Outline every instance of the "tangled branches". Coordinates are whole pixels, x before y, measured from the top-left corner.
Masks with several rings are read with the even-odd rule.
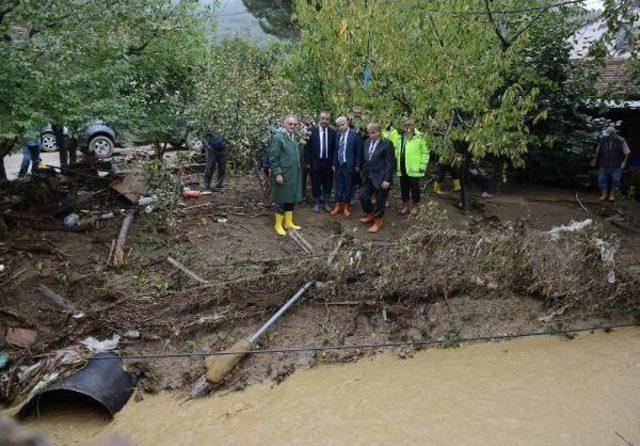
[[[529,229],[523,225],[461,229],[451,229],[444,221],[445,217],[436,213],[431,213],[407,232],[406,236],[392,246],[364,252],[355,250],[341,259],[336,275],[336,293],[387,299],[412,299],[425,301],[463,294],[479,298],[488,295],[512,294],[527,295],[542,299],[548,307],[580,308],[589,312],[636,314],[640,312],[640,296],[632,291],[640,288],[640,276],[614,262],[617,241],[604,241],[595,228],[564,234],[557,240],[552,240],[547,232]]]

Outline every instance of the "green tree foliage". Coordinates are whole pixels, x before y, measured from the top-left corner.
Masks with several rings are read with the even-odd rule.
[[[268,141],[273,127],[280,125],[281,118],[288,113],[305,111],[307,101],[301,91],[297,88],[293,71],[295,67],[291,54],[293,46],[287,43],[275,43],[265,48],[240,39],[229,39],[222,42],[214,48],[198,82],[194,113],[201,125],[201,134],[212,131],[222,136],[229,146],[229,157],[245,166],[250,166],[255,162],[260,145]]]
[[[3,62],[0,72],[0,138],[18,142],[26,129],[36,129],[48,122],[76,127],[98,117],[116,123],[135,124],[139,130],[145,122],[155,131],[166,131],[167,118],[173,119],[174,103],[180,103],[193,82],[189,72],[189,61],[201,53],[203,35],[199,25],[203,23],[201,10],[194,0],[112,0],[103,2],[68,0],[4,0],[0,7],[0,52]]]
[[[517,82],[526,89],[536,88],[539,92],[534,106],[527,118],[527,124],[530,130],[528,137],[528,152],[526,156],[526,174],[529,178],[544,181],[566,178],[583,170],[601,132],[604,122],[586,113],[597,105],[594,99],[598,97],[597,82],[603,61],[602,57],[591,57],[578,61],[571,60],[572,41],[569,37],[584,24],[584,19],[588,17],[580,7],[572,7],[548,12],[532,25],[517,52],[518,56],[505,73],[506,82]]]
[[[385,0],[332,0],[324,1],[301,0],[297,4],[296,17],[301,28],[303,43],[316,59],[327,99],[334,110],[345,111],[355,104],[363,104],[370,118],[378,120],[383,124],[396,123],[401,115],[412,114],[423,127],[428,127],[433,144],[445,158],[453,154],[453,141],[467,141],[472,155],[481,158],[490,155],[508,157],[516,163],[522,162],[527,143],[525,119],[535,105],[537,88],[526,89],[517,82],[506,84],[502,74],[519,55],[510,47],[518,45],[523,32],[538,11],[524,12],[519,16],[520,22],[513,30],[499,28],[488,16],[486,9],[490,2],[453,0],[400,0],[392,2]],[[520,8],[541,3],[532,1],[500,1],[500,9]],[[367,85],[363,83],[363,72],[368,69],[372,71],[372,81]],[[503,30],[499,39],[497,29]]]

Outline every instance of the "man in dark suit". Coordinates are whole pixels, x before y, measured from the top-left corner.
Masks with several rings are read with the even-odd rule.
[[[362,140],[356,131],[349,127],[349,121],[345,116],[341,116],[336,119],[337,132],[336,133],[336,148],[333,168],[336,178],[335,206],[331,213],[332,217],[341,213],[346,217],[351,216],[350,207],[354,189],[354,176],[359,174],[362,164]]]
[[[360,198],[361,203],[365,216],[359,220],[363,223],[373,223],[368,232],[377,233],[383,226],[382,218],[384,214],[387,198],[395,170],[395,155],[393,146],[388,139],[381,138],[379,123],[370,123],[367,127],[368,138],[363,145],[364,164],[363,169],[364,173],[363,178],[364,182]],[[371,196],[375,196],[375,207],[371,200]]]
[[[313,202],[313,212],[319,212],[321,203],[325,211],[331,212],[330,202],[333,179],[333,163],[335,152],[336,135],[335,130],[329,127],[330,115],[328,112],[324,111],[319,114],[319,124],[312,128],[306,148],[305,159],[311,175]]]

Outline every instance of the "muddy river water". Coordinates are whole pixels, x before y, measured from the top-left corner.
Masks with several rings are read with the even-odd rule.
[[[277,386],[270,383],[254,385],[244,390],[186,402],[179,395],[165,394],[145,397],[142,402],[130,401],[112,422],[89,410],[78,411],[65,406],[28,422],[28,427],[48,435],[58,445],[93,444],[106,436],[116,434],[140,445],[454,445],[640,445],[640,329],[634,328],[607,333],[583,334],[572,340],[556,337],[535,337],[505,342],[468,345],[458,348],[423,350],[404,360],[391,353],[367,358],[352,364],[324,366],[297,372]]]

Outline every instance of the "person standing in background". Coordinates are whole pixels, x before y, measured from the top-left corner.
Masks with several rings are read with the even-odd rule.
[[[335,154],[336,132],[329,126],[330,116],[329,112],[324,111],[319,114],[318,125],[312,128],[308,143],[306,147],[305,156],[307,166],[310,170],[311,176],[313,203],[313,212],[319,212],[321,204],[326,213],[331,211],[330,203],[333,184],[333,172],[332,168]]]
[[[383,223],[382,217],[385,211],[387,197],[392,184],[395,167],[395,159],[393,146],[388,139],[381,138],[381,130],[378,123],[370,123],[367,127],[368,138],[364,143],[363,149],[364,155],[363,178],[364,182],[361,193],[360,200],[365,216],[359,220],[363,223],[373,223],[367,231],[371,233],[376,233],[382,229]],[[371,200],[375,195],[375,207]]]
[[[204,189],[210,189],[214,171],[217,165],[217,179],[216,188],[222,188],[226,170],[226,146],[224,141],[220,136],[210,130],[205,136],[204,141],[206,152],[206,164],[204,178]]]
[[[592,166],[599,168],[598,180],[601,191],[600,201],[604,201],[608,198],[609,201],[615,201],[614,193],[619,189],[621,180],[622,172],[626,165],[630,150],[625,140],[618,135],[614,127],[609,127],[603,131],[603,137],[599,139],[596,155],[592,162]]]
[[[348,119],[344,116],[341,116],[336,119],[337,132],[336,133],[336,149],[333,167],[336,179],[335,204],[331,212],[332,217],[342,213],[346,218],[351,215],[350,208],[353,197],[354,182],[353,177],[360,174],[362,163],[362,140],[356,131],[349,127]]]
[[[402,119],[403,129],[402,133],[394,128],[389,134],[389,139],[395,148],[396,174],[400,180],[401,197],[403,204],[399,212],[402,216],[410,212],[412,216],[418,214],[418,207],[420,200],[420,179],[425,176],[426,171],[429,160],[429,151],[425,140],[420,132],[415,129],[415,125],[413,119],[406,117]]]
[[[40,138],[40,134],[31,127],[26,127],[24,133],[24,145],[22,151],[23,156],[18,174],[18,178],[22,178],[26,176],[30,167],[33,174],[38,169],[38,165],[40,161],[41,142]]]

